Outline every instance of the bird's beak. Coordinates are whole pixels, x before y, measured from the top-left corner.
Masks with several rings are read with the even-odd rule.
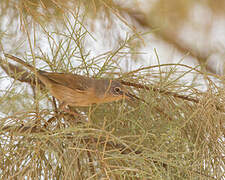
[[[134,101],[138,99],[137,97],[129,92],[126,92],[125,95],[126,98],[131,101]]]

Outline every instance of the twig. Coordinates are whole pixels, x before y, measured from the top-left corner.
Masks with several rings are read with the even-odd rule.
[[[165,90],[161,90],[157,88],[155,88],[152,86],[151,88],[148,86],[137,83],[129,82],[122,80],[120,80],[121,83],[127,86],[132,86],[138,88],[149,90],[152,90],[156,92],[162,93],[166,95],[172,96],[176,98],[179,98],[184,100],[191,101],[197,103],[201,102],[200,101],[199,99],[195,99],[187,96],[181,95],[178,94],[173,92],[169,92]]]

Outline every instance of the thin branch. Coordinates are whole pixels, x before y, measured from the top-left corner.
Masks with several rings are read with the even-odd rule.
[[[149,90],[154,90],[152,91],[157,92],[167,95],[172,96],[176,98],[179,98],[184,100],[191,101],[197,103],[201,102],[200,101],[199,99],[195,99],[187,96],[181,95],[178,94],[173,92],[169,92],[165,90],[161,90],[157,88],[155,88],[152,86],[151,88],[148,86],[137,83],[129,82],[121,80],[120,81],[121,83],[128,86],[132,86],[138,88]]]

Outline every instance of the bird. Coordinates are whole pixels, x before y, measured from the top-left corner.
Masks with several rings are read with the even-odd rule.
[[[118,80],[106,79],[105,78],[101,79],[97,79],[92,77],[88,77],[81,75],[69,73],[47,72],[36,68],[28,63],[19,58],[9,54],[4,53],[5,57],[9,58],[14,61],[24,66],[36,75],[38,79],[42,82],[48,91],[61,103],[60,107],[65,110],[65,106],[84,107],[90,106],[94,104],[98,104],[107,103],[124,99],[127,99],[133,101],[135,96],[130,93]]]

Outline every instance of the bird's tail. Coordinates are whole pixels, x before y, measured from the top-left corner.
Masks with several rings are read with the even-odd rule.
[[[27,63],[19,58],[16,57],[12,55],[8,54],[5,53],[5,55],[4,53],[5,57],[12,59],[12,60],[17,62],[21,64],[26,67],[33,72],[37,71],[35,70],[37,69],[33,66]]]

